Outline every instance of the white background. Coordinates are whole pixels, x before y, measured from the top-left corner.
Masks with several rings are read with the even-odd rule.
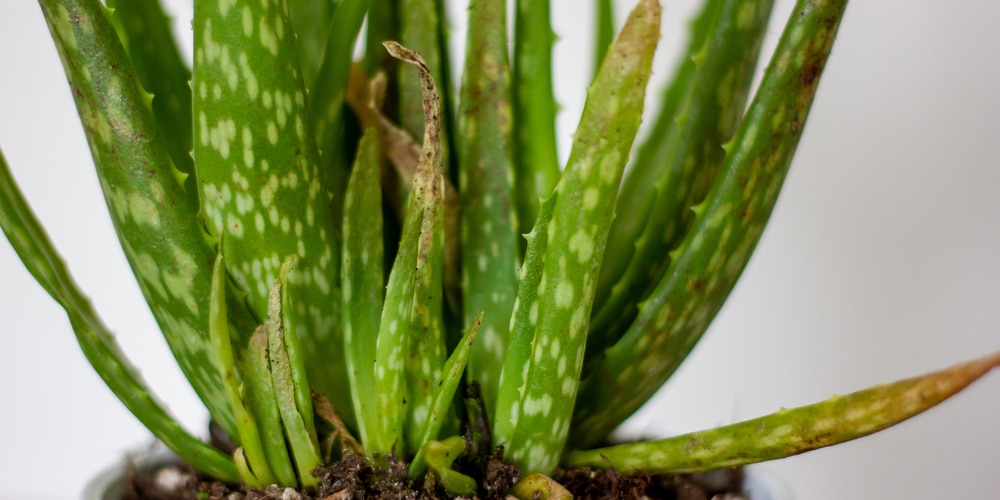
[[[1000,109],[1000,45],[995,36],[1000,7],[988,1],[879,0],[850,4],[796,158],[770,225],[741,281],[713,327],[675,378],[630,422],[629,433],[662,436],[744,419],[931,370],[1000,349],[1000,163],[996,158]],[[206,416],[170,358],[115,242],[64,76],[37,5],[19,1],[0,6],[0,144],[18,180],[78,280],[158,394],[186,425],[200,433]],[[64,314],[30,278],[5,242],[0,247],[0,499],[75,498],[92,473],[149,441],[150,436],[114,398],[81,356]],[[945,404],[900,426],[864,440],[758,466],[781,477],[799,499],[888,498],[994,498],[1000,488],[1000,373],[994,373]],[[557,86],[563,109],[559,122],[563,153],[578,117],[590,70],[589,2],[555,0]],[[682,44],[683,21],[693,15],[695,1],[670,1],[665,5],[664,34],[656,67],[658,82],[667,76]],[[769,54],[792,3],[779,0],[764,53]],[[635,2],[618,2],[619,22]],[[456,5],[451,18],[459,26],[464,8]],[[187,0],[175,12],[190,12]],[[461,26],[452,41],[462,40]],[[177,25],[188,26],[185,13]]]

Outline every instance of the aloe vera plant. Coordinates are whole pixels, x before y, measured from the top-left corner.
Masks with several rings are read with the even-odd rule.
[[[109,12],[96,2],[40,2],[68,75],[122,246],[178,363],[217,423],[242,446],[229,457],[182,430],[153,398],[68,274],[4,168],[2,218],[5,232],[28,269],[67,312],[85,354],[116,394],[157,437],[198,468],[223,480],[309,486],[329,435],[339,436],[345,453],[352,441],[316,422],[339,419],[378,465],[390,452],[408,462],[412,478],[431,468],[454,493],[474,489],[440,458],[466,446],[452,439],[477,412],[464,408],[458,387],[477,382],[494,443],[526,473],[550,473],[560,464],[661,472],[700,470],[777,458],[869,434],[922,411],[960,389],[1000,362],[995,355],[941,372],[702,433],[609,448],[594,447],[668,379],[698,340],[736,282],[764,228],[793,155],[846,1],[802,1],[796,6],[757,93],[745,108],[772,2],[708,1],[694,24],[686,59],[678,68],[646,141],[632,157],[631,172],[622,180],[640,120],[660,27],[657,2],[641,1],[602,58],[565,166],[553,163],[553,100],[545,68],[552,38],[536,1],[516,5],[514,53],[507,54],[504,2],[472,2],[465,70],[458,89],[450,88],[445,28],[438,3],[400,2],[398,24],[371,29],[364,67],[350,73],[351,48],[365,13],[378,11],[380,2],[342,1],[328,15],[328,34],[292,1],[264,7],[202,2],[194,9],[194,63],[190,77],[168,38],[146,43],[164,19],[124,1]],[[400,94],[386,101],[382,69]],[[339,414],[313,414],[328,399]]]

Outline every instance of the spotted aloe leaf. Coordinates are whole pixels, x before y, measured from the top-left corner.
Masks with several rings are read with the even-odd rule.
[[[237,286],[248,294],[247,301],[257,318],[266,318],[268,291],[286,258],[297,257],[296,267],[289,279],[290,292],[298,299],[294,310],[289,312],[299,326],[310,384],[328,396],[348,421],[352,422],[348,390],[340,382],[347,378],[341,345],[338,225],[333,221],[331,186],[324,185],[311,129],[294,37],[284,1],[236,4],[226,1],[197,1],[194,11],[194,153],[205,221],[211,234],[226,240],[224,251],[228,269]]]
[[[380,109],[385,95],[387,82],[384,74],[380,74],[369,81],[363,74],[359,66],[355,66],[349,85],[346,100],[365,129],[372,128],[377,129],[382,145],[382,152],[392,166],[403,186],[412,185],[421,153],[421,146],[404,130],[386,117]],[[445,177],[445,231],[444,282],[446,298],[452,311],[457,311],[461,295],[461,288],[458,275],[459,247],[459,217],[460,205],[458,193],[451,181]],[[387,203],[400,220],[405,217],[403,203],[395,196],[387,196]],[[393,190],[396,177],[388,176],[389,181],[383,189]]]
[[[722,145],[733,136],[744,110],[761,44],[772,9],[773,0],[720,0],[707,2],[694,26],[687,60],[683,63],[674,82],[667,89],[664,104],[650,134],[638,152],[636,160],[623,181],[607,251],[601,270],[587,348],[586,373],[599,362],[604,349],[613,345],[635,318],[638,303],[645,298],[665,272],[671,259],[664,256],[677,247],[691,225],[695,214],[689,209],[703,201],[718,173],[724,157]]]
[[[389,275],[384,304],[381,312],[374,364],[378,427],[369,433],[369,442],[365,444],[371,455],[384,457],[393,452],[402,453],[404,449],[405,396],[404,363],[404,351],[408,346],[408,335],[410,328],[416,261],[416,244],[420,236],[420,225],[418,220],[404,225],[400,240],[400,246]]]
[[[484,316],[481,339],[473,348],[469,362],[469,379],[478,382],[488,412],[494,407],[509,327],[509,320],[516,290],[519,247],[512,203],[513,174],[510,156],[511,111],[509,101],[509,74],[507,58],[505,1],[475,0],[469,6],[469,29],[457,137],[461,202],[461,247],[466,257],[462,262],[463,318],[472,318],[481,312]]]
[[[523,265],[520,269],[516,296],[511,315],[509,338],[499,382],[496,407],[493,416],[491,434],[495,443],[506,443],[514,433],[516,421],[513,417],[519,414],[521,402],[521,388],[526,387],[534,339],[534,325],[537,324],[539,312],[537,305],[545,255],[548,248],[548,229],[558,197],[557,191],[543,202],[539,209],[538,217],[531,232],[526,235],[527,247]]]
[[[555,467],[565,443],[583,359],[587,327],[600,261],[606,242],[619,181],[639,124],[654,51],[659,38],[660,6],[655,0],[641,1],[630,16],[588,92],[588,97],[566,169],[555,191],[557,197],[547,229],[548,243],[540,263],[525,261],[525,267],[541,265],[541,274],[536,297],[529,303],[519,296],[517,307],[537,310],[528,330],[532,338],[529,358],[517,360],[528,369],[522,385],[508,385],[502,381],[496,414],[512,422],[509,428],[495,434],[498,444],[503,444],[509,457],[526,472],[550,471]],[[521,369],[505,362],[504,368]],[[519,395],[507,400],[505,393]]]
[[[140,287],[180,368],[217,422],[228,432],[236,432],[235,422],[218,372],[203,367],[212,366],[208,329],[208,309],[204,303],[211,290],[211,271],[216,252],[200,221],[197,199],[186,192],[182,175],[172,163],[167,143],[148,104],[148,95],[143,91],[103,6],[93,0],[54,1],[44,0],[41,6],[63,64],[88,140],[103,192],[122,247]],[[237,341],[244,341],[256,325],[246,307],[232,294],[227,310]]]
[[[567,453],[566,465],[605,468],[613,466],[620,472],[627,473],[640,470],[648,473],[689,472],[736,466],[785,457],[859,438],[882,430],[923,412],[955,394],[1000,364],[1000,352],[988,356],[925,375],[873,387],[844,396],[837,396],[822,402],[792,409],[784,409],[766,416],[722,427],[650,442],[627,444],[593,450]]]
[[[552,47],[555,37],[550,24],[550,0],[517,0],[515,8],[511,95],[514,125],[512,149],[515,172],[515,193],[519,234],[529,234],[538,215],[541,201],[549,198],[560,176],[555,127],[558,106],[553,95],[552,70]]]
[[[438,379],[446,355],[442,315],[443,277],[442,273],[444,220],[444,179],[441,164],[441,107],[434,81],[425,62],[418,54],[394,42],[385,42],[385,47],[392,56],[417,67],[424,97],[422,110],[426,118],[423,147],[411,189],[398,252],[391,270],[380,325],[375,362],[377,395],[381,417],[376,454],[387,454],[394,445],[398,454],[417,443],[430,413],[431,395],[429,388]]]
[[[342,274],[344,310],[344,345],[350,385],[359,438],[366,448],[377,439],[372,434],[377,432],[380,415],[372,395],[376,393],[375,378],[376,341],[379,331],[384,289],[382,197],[380,182],[380,143],[376,129],[369,129],[359,143],[357,156],[347,188],[344,207],[343,236],[344,241]]]
[[[442,108],[438,92],[429,67],[419,54],[394,42],[386,42],[385,46],[391,55],[417,68],[421,84],[425,122],[421,155],[412,184],[400,248],[400,254],[414,252],[413,271],[413,292],[407,324],[409,328],[405,357],[404,370],[406,378],[407,412],[404,433],[408,448],[412,450],[419,447],[431,413],[437,384],[442,378],[442,369],[447,356],[443,316],[443,279],[445,216],[445,183],[442,165]],[[451,422],[452,430],[457,431],[457,422]],[[412,235],[416,235],[417,239],[408,239]]]
[[[482,313],[475,318],[446,362],[442,369],[442,378],[433,385],[434,389],[433,401],[429,418],[416,447],[416,451],[408,469],[408,477],[415,478],[423,473],[425,465],[424,461],[433,443],[441,432],[442,427],[448,420],[450,407],[460,383],[483,320]]]
[[[279,278],[269,290],[267,319],[255,330],[248,347],[248,360],[241,398],[248,410],[260,434],[265,461],[261,461],[245,443],[242,458],[247,462],[251,473],[260,481],[270,485],[261,475],[261,471],[271,471],[280,484],[314,486],[318,480],[310,473],[320,464],[319,445],[314,425],[312,399],[295,331],[298,327],[289,311],[295,309],[288,285],[289,274],[294,261],[290,259],[281,266]]]
[[[238,480],[239,476],[232,459],[184,430],[155,399],[138,372],[124,356],[114,337],[93,309],[88,298],[79,290],[60,256],[30,209],[16,185],[4,158],[0,152],[0,227],[27,268],[49,295],[65,309],[84,355],[109,387],[128,409],[162,442],[183,459],[197,468],[226,481]]]
[[[680,246],[671,255],[671,265],[648,299],[640,305],[636,320],[621,339],[605,352],[605,360],[584,380],[575,412],[571,439],[582,446],[592,446],[647,400],[665,381],[694,346],[724,302],[746,264],[768,220],[803,129],[821,73],[833,43],[847,0],[799,0],[772,58],[756,96],[734,138],[725,147],[726,155],[719,178],[703,203],[695,208],[695,220]]]
[[[185,181],[185,188],[190,196],[198,196],[192,156],[191,90],[189,84],[192,73],[182,58],[171,30],[170,20],[164,13],[158,0],[139,2],[112,0],[106,3],[113,10],[115,23],[119,28],[119,34],[137,77],[145,90],[152,95],[151,108],[175,167],[189,177]]]

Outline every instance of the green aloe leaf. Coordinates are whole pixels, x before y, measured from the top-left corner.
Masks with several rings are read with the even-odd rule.
[[[227,281],[223,255],[219,252],[213,268],[211,293],[209,300],[209,332],[212,342],[215,367],[222,375],[223,381],[237,425],[237,433],[232,436],[242,445],[235,455],[243,481],[258,488],[276,481],[268,465],[258,426],[253,415],[246,406],[242,393],[233,354],[232,343],[226,312],[226,293]]]
[[[312,90],[317,81],[317,76],[328,47],[329,34],[333,28],[332,20],[343,1],[339,0],[287,0],[288,10],[293,30],[296,35],[297,41],[298,57],[305,87]]]
[[[442,318],[442,279],[444,216],[444,181],[441,163],[441,106],[434,81],[425,62],[418,54],[394,42],[385,42],[385,47],[391,55],[417,67],[423,94],[423,111],[426,117],[423,147],[411,190],[398,252],[390,274],[377,344],[376,384],[382,422],[378,437],[392,441],[380,443],[374,453],[386,454],[394,444],[399,455],[404,454],[405,447],[416,443],[430,413],[431,396],[428,387],[438,379],[446,355]]]
[[[636,160],[623,181],[605,259],[602,265],[594,314],[591,321],[584,372],[589,372],[600,360],[602,351],[616,342],[635,318],[638,306],[665,273],[670,261],[665,255],[678,246],[695,219],[691,208],[703,201],[717,176],[724,158],[723,144],[732,138],[743,114],[761,44],[772,11],[773,0],[722,0],[707,3],[694,26],[688,60],[683,63],[677,77],[664,96],[668,100],[661,109],[651,134],[638,152]]]
[[[488,413],[494,408],[509,326],[509,319],[516,291],[519,247],[512,202],[513,174],[510,156],[511,111],[509,101],[510,79],[507,60],[506,2],[495,0],[474,0],[469,7],[469,26],[459,119],[458,147],[461,201],[461,247],[466,257],[462,262],[463,317],[467,319],[484,312],[482,338],[473,348],[469,362],[469,379],[479,383]]]
[[[341,383],[346,377],[340,328],[339,223],[333,222],[331,187],[323,184],[306,105],[306,96],[285,0],[262,4],[254,1],[237,5],[226,1],[198,1],[194,8],[195,59],[194,64],[194,150],[204,219],[212,235],[226,240],[224,251],[229,272],[239,288],[248,294],[247,301],[257,318],[266,318],[268,290],[277,279],[283,262],[290,257],[298,259],[289,284],[298,306],[288,313],[296,319],[312,387],[328,396],[352,423],[348,389]]]
[[[513,417],[520,411],[522,388],[526,387],[529,367],[532,359],[532,353],[535,330],[539,315],[538,302],[539,291],[549,239],[548,230],[559,193],[555,192],[540,206],[537,220],[531,232],[526,235],[527,245],[524,263],[520,270],[516,296],[511,315],[509,339],[500,378],[496,406],[491,423],[493,442],[497,444],[509,442],[515,430],[516,421]]]
[[[444,330],[443,309],[445,211],[445,182],[442,168],[441,103],[430,69],[420,55],[393,42],[387,42],[385,46],[391,55],[418,68],[423,98],[423,112],[426,121],[423,135],[424,143],[411,189],[404,227],[404,236],[400,244],[400,256],[404,251],[404,247],[414,246],[415,258],[408,341],[404,370],[406,379],[407,413],[404,433],[409,450],[419,447],[432,410],[436,382],[440,380],[447,355]],[[416,240],[407,239],[414,227],[419,227]],[[457,431],[457,420],[452,427]]]
[[[338,4],[332,19],[326,44],[315,85],[308,86],[309,103],[313,127],[319,151],[321,182],[332,190],[333,221],[342,220],[343,209],[342,204],[343,192],[346,188],[350,160],[347,156],[352,148],[345,137],[343,110],[345,106],[345,96],[352,63],[353,47],[369,7],[370,0],[343,0]]]
[[[376,391],[375,376],[376,343],[379,331],[384,291],[384,265],[382,205],[380,178],[381,144],[375,129],[368,129],[360,142],[356,159],[345,195],[345,217],[343,223],[343,238],[344,242],[342,276],[344,308],[344,346],[359,438],[370,453],[369,444],[380,440],[372,436],[378,429],[379,412],[372,396]]]
[[[416,220],[404,225],[400,240],[399,250],[394,260],[389,276],[385,299],[380,318],[374,367],[378,421],[379,426],[370,433],[370,442],[364,444],[372,455],[383,458],[395,450],[398,456],[404,452],[403,434],[405,418],[404,351],[408,348],[416,264],[416,245],[420,236],[420,226],[418,216],[413,216]]]
[[[583,384],[575,413],[571,440],[581,446],[592,446],[646,401],[676,369],[702,335],[728,295],[745,266],[765,226],[778,195],[806,121],[812,99],[846,5],[846,0],[800,0],[791,16],[760,87],[735,137],[725,147],[726,155],[720,176],[705,201],[695,209],[695,219],[681,246],[671,254],[670,267],[649,298],[639,306],[638,317],[620,341],[605,352],[605,358]]]
[[[958,392],[1000,364],[1000,352],[936,372],[884,385],[879,385],[844,396],[835,396],[825,401],[792,409],[784,409],[766,416],[726,426],[660,440],[568,453],[565,462],[567,466],[614,467],[621,473],[640,471],[647,473],[682,473],[737,466],[785,457],[863,437],[901,422],[934,406]]]
[[[414,457],[408,469],[408,477],[415,478],[424,472],[424,459],[430,448],[432,442],[436,439],[448,417],[448,413],[464,372],[477,336],[482,324],[483,313],[475,318],[450,356],[442,370],[442,379],[437,381],[434,385],[434,398],[427,424],[422,434]]]
[[[550,197],[560,176],[555,127],[558,106],[553,95],[552,70],[552,47],[555,37],[550,24],[550,0],[517,0],[515,8],[511,96],[513,108],[514,130],[512,149],[514,159],[516,204],[519,234],[529,234],[540,210],[541,201]]]
[[[212,266],[216,252],[201,223],[195,198],[185,191],[182,174],[173,165],[165,139],[148,104],[148,95],[141,88],[104,7],[94,0],[55,1],[43,0],[41,6],[64,66],[88,140],[103,192],[122,247],[140,287],[180,368],[216,421],[229,433],[235,435],[236,427],[220,375],[217,371],[203,369],[212,365],[206,298],[210,296]],[[229,319],[238,341],[245,341],[255,324],[243,304],[231,294],[228,306]]]
[[[354,68],[356,72],[352,76],[347,95],[347,100],[364,128],[374,128],[378,130],[382,146],[382,152],[393,167],[402,185],[408,187],[412,185],[421,153],[421,146],[407,132],[390,121],[380,110],[381,102],[385,95],[387,81],[384,74],[380,74],[370,81],[360,73],[360,69]],[[458,311],[462,292],[459,280],[459,219],[460,203],[458,193],[451,181],[445,178],[445,230],[444,283],[447,302],[451,311]],[[405,211],[401,196],[386,196],[389,206],[397,216],[398,221],[405,218]],[[396,177],[386,176],[387,182],[382,191],[394,192]]]
[[[297,485],[297,479],[282,425],[281,413],[272,376],[268,352],[269,330],[278,328],[274,324],[279,318],[269,318],[256,329],[247,347],[247,358],[243,385],[245,403],[257,423],[268,466],[281,485]],[[256,464],[250,461],[251,469]]]
[[[542,269],[536,299],[529,303],[518,297],[520,307],[537,308],[537,316],[531,324],[532,336],[530,357],[524,360],[528,372],[521,387],[502,385],[499,391],[521,395],[508,406],[497,405],[496,415],[512,421],[510,434],[497,434],[497,443],[505,446],[507,455],[526,472],[551,472],[557,464],[566,439],[582,366],[587,327],[601,257],[605,246],[619,182],[639,124],[654,51],[659,38],[660,10],[658,2],[649,0],[639,3],[610,49],[600,72],[588,91],[588,99],[576,133],[567,167],[556,189],[557,197],[547,232],[548,245],[542,259]]]
[[[65,309],[84,355],[112,391],[133,414],[161,441],[179,456],[200,470],[225,481],[237,481],[239,475],[231,458],[193,436],[181,427],[155,399],[138,373],[121,351],[114,337],[95,312],[89,300],[77,287],[47,235],[33,214],[9,171],[6,161],[0,151],[0,227],[27,268],[49,295]]]
[[[113,10],[114,20],[119,28],[119,34],[137,77],[146,92],[153,95],[151,108],[175,167],[190,177],[184,182],[188,195],[196,197],[197,191],[192,152],[191,90],[189,83],[192,73],[182,58],[171,28],[170,20],[164,13],[159,1],[129,1],[111,0],[106,3]]]
[[[398,0],[400,43],[404,46],[420,55],[430,69],[432,77],[438,86],[438,91],[442,104],[442,160],[444,165],[450,165],[450,154],[454,149],[451,144],[451,117],[454,116],[449,61],[446,39],[446,23],[443,0]],[[423,140],[424,121],[420,77],[411,65],[403,64],[399,66],[397,81],[399,90],[398,108],[399,122],[404,130],[419,141]],[[448,175],[454,181],[457,177]]]
[[[312,401],[298,345],[294,315],[288,313],[294,309],[288,279],[292,261],[288,260],[282,267],[280,277],[271,289],[269,296],[269,316],[265,324],[267,328],[267,352],[272,382],[285,436],[298,475],[299,483],[305,487],[314,487],[318,482],[318,478],[312,475],[313,470],[321,464],[318,441],[314,425]]]
[[[608,49],[614,40],[615,36],[615,32],[614,9],[612,0],[595,0],[596,20],[596,35],[594,41],[594,71],[595,77],[603,61]]]
[[[334,133],[342,124],[340,123],[352,60],[353,48],[362,24],[369,9],[370,0],[344,0],[338,5],[332,20],[332,25],[324,49],[324,55],[318,68],[318,78],[315,85],[310,87],[310,104],[315,124],[314,130],[323,155],[337,146],[343,147],[341,137]]]
[[[364,73],[371,77],[381,71],[395,72],[390,70],[396,61],[384,50],[383,43],[387,41],[400,39],[399,32],[399,6],[400,0],[370,0],[365,45],[365,58],[363,62]]]
[[[465,451],[465,442],[462,436],[453,436],[441,441],[431,441],[427,447],[427,462],[438,478],[443,488],[453,495],[464,497],[472,497],[476,494],[477,485],[476,481],[470,477],[451,469],[452,463]]]

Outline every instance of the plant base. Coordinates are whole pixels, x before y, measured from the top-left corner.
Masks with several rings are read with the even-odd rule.
[[[263,490],[247,491],[200,477],[168,452],[130,458],[127,465],[121,464],[107,469],[94,478],[84,489],[82,500],[114,500],[137,499],[165,500],[180,499],[242,499],[278,498],[292,500],[370,498],[398,499],[435,498],[451,498],[433,484],[411,485],[405,481],[405,467],[379,474],[362,460],[345,461],[323,470],[323,480],[319,491],[302,492],[274,487]],[[714,498],[766,500],[791,500],[791,496],[781,482],[769,476],[752,472],[744,476],[742,470],[726,470],[696,475],[624,476],[608,472],[579,469],[561,473],[557,478],[578,498],[675,498],[679,500]],[[485,480],[496,487],[511,481],[510,477],[490,477]],[[504,499],[501,489],[492,489],[485,498]],[[494,470],[487,475],[510,474],[510,470]]]

